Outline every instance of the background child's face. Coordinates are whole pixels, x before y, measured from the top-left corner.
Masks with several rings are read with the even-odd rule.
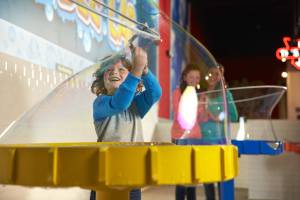
[[[121,61],[118,62],[108,68],[104,73],[104,85],[108,93],[109,94],[113,94],[116,89],[121,85],[126,78],[129,72],[127,68],[123,66]]]
[[[208,74],[206,76],[206,80],[209,86],[213,86],[213,87],[217,85],[220,82],[222,73],[221,70],[220,70],[217,68],[211,68],[208,72]]]
[[[193,70],[189,71],[184,77],[184,80],[188,86],[192,86],[196,87],[200,82],[201,78],[200,73],[198,70]]]

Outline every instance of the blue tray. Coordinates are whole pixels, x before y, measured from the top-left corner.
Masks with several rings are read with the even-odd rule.
[[[257,140],[245,140],[241,141],[235,140],[231,140],[231,142],[232,144],[237,146],[238,147],[238,151],[240,155],[277,155],[283,153],[284,149],[284,147],[283,142],[279,141],[275,141]]]

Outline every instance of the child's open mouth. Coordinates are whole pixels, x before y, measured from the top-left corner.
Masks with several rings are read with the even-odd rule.
[[[116,77],[112,77],[108,80],[113,82],[117,81],[120,81],[120,78]]]

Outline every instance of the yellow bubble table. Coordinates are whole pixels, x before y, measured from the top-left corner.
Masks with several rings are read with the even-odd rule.
[[[4,144],[0,145],[0,183],[4,184],[28,186],[53,187],[69,187],[78,186],[82,188],[97,190],[97,199],[104,199],[109,200],[116,199],[125,200],[129,199],[129,191],[133,188],[138,188],[150,185],[163,185],[194,184],[225,181],[232,179],[237,176],[238,166],[237,162],[238,156],[237,148],[233,145],[183,146],[174,145],[170,143],[64,143],[42,144],[25,144],[23,145],[13,144],[8,145]]]

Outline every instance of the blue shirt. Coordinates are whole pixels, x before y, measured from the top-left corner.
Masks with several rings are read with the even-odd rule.
[[[101,95],[96,98],[93,105],[93,112],[94,122],[99,141],[122,141],[126,142],[135,141],[141,141],[142,132],[140,118],[144,117],[154,103],[158,101],[162,93],[160,85],[155,76],[150,71],[145,75],[143,75],[141,79],[133,76],[130,72],[124,81],[113,95]],[[136,88],[142,79],[145,90],[137,94],[136,93]]]

